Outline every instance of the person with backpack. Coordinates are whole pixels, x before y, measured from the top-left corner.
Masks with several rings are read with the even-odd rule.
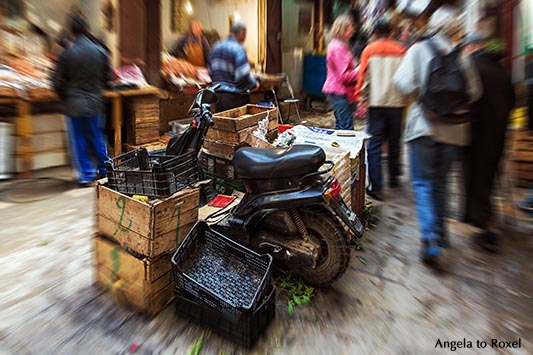
[[[476,71],[468,57],[461,55],[451,40],[461,31],[458,10],[452,6],[443,5],[430,17],[428,39],[413,45],[407,52],[393,78],[396,88],[404,94],[414,96],[414,102],[408,113],[404,135],[404,139],[409,147],[411,177],[422,241],[421,261],[436,266],[442,253],[441,249],[449,246],[445,224],[447,200],[447,176],[453,162],[457,156],[457,148],[467,146],[470,140],[470,104],[478,100],[482,93],[480,81]]]
[[[466,153],[464,169],[465,191],[465,212],[464,221],[481,229],[483,231],[475,236],[475,242],[484,249],[493,252],[498,252],[497,242],[498,236],[493,228],[491,196],[493,186],[500,159],[503,154],[510,112],[514,106],[515,100],[514,88],[511,79],[499,62],[502,58],[501,53],[488,50],[485,45],[485,38],[479,34],[468,35],[464,43],[464,52],[471,57],[480,77],[483,88],[483,94],[480,100],[474,103],[472,107],[472,117],[471,144]]]

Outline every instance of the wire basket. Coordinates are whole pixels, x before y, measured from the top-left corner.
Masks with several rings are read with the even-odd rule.
[[[175,301],[176,312],[181,316],[183,316],[204,327],[209,328],[221,336],[229,339],[247,348],[252,348],[257,341],[265,332],[268,326],[275,317],[275,287],[271,287],[266,296],[262,301],[257,309],[251,313],[243,315],[239,320],[235,321],[228,320],[225,316],[215,309],[210,307],[200,300],[193,296],[184,292],[177,291]]]
[[[269,254],[260,255],[235,242],[210,228],[204,221],[198,221],[189,233],[172,258],[173,268],[177,287],[186,291],[233,321],[240,319],[243,315],[253,312],[257,307],[259,302],[264,299],[271,285],[271,272],[272,258]]]
[[[179,156],[149,155],[145,148],[140,148],[121,155],[106,162],[108,184],[110,188],[124,194],[133,195],[142,195],[155,198],[162,198],[167,197],[191,185],[199,180],[199,172],[197,159],[194,152],[187,153]]]

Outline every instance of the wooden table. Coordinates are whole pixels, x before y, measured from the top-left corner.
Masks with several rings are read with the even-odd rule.
[[[0,104],[14,105],[16,108],[17,119],[16,120],[16,132],[19,139],[17,146],[17,155],[21,157],[22,171],[18,176],[22,178],[27,178],[31,177],[31,167],[33,156],[31,139],[32,135],[31,122],[31,105],[35,103],[47,103],[59,102],[59,99],[53,90],[36,96],[30,96],[25,98],[19,97],[0,97]],[[152,86],[145,87],[145,88],[116,91],[104,91],[103,96],[111,101],[112,105],[112,115],[114,135],[113,155],[116,156],[122,154],[123,97],[146,96],[157,96],[164,99],[167,95],[165,91]]]

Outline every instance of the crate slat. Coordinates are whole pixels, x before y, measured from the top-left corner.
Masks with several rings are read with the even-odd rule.
[[[100,235],[94,235],[94,255],[96,283],[106,291],[110,297],[120,304],[134,309],[150,316],[155,316],[168,305],[173,296],[173,275],[171,270],[172,266],[169,254],[153,259],[140,259],[129,253],[120,246]]]

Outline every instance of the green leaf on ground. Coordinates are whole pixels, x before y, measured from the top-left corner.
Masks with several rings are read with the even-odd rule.
[[[280,280],[280,287],[287,291],[289,293],[288,310],[289,316],[294,315],[294,306],[301,306],[310,303],[314,295],[315,289],[312,287],[307,285],[300,279],[289,274]]]
[[[289,317],[292,317],[294,314],[294,305],[293,301],[289,301],[288,304],[288,313]]]
[[[203,339],[204,338],[200,337],[195,342],[189,349],[187,353],[187,355],[199,355],[202,348],[203,343]]]

